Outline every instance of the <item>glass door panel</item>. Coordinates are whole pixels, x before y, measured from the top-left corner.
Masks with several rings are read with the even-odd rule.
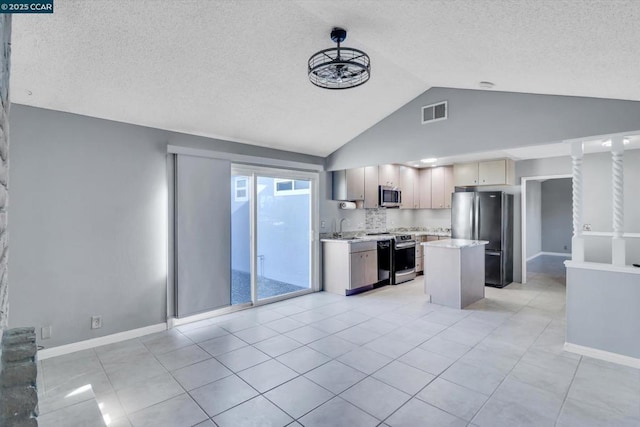
[[[251,185],[252,177],[244,175],[232,174],[231,183],[231,277],[231,305],[252,303],[251,258]]]
[[[311,285],[311,181],[303,179],[289,179],[280,177],[256,176],[256,283],[257,299],[259,300],[310,289]]]

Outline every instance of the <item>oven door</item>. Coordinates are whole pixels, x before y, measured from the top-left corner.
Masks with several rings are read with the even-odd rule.
[[[415,252],[416,242],[404,242],[396,244],[395,251],[395,272],[398,273],[413,271],[415,271]]]

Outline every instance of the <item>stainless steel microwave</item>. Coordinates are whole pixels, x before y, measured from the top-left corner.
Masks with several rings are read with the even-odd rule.
[[[401,201],[401,190],[396,187],[385,186],[379,185],[379,207],[395,208],[400,207]]]

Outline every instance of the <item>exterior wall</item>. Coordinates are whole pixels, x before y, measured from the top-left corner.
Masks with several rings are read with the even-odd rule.
[[[543,252],[562,253],[571,253],[571,241],[573,233],[572,224],[572,180],[568,178],[564,179],[553,179],[542,182],[541,189],[541,244]]]

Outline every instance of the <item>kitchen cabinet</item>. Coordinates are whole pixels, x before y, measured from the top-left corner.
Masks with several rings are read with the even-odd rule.
[[[414,168],[406,166],[400,166],[399,171],[399,187],[402,192],[402,202],[400,207],[403,209],[419,208],[419,198],[417,201],[415,197],[416,192],[415,190],[418,185],[418,170]],[[419,192],[417,192],[418,196]]]
[[[485,161],[460,164],[454,164],[454,186],[460,186],[498,185],[515,185],[515,164],[513,160],[509,159],[501,159],[497,160]]]
[[[432,192],[431,208],[438,209],[451,208],[451,194],[453,191],[453,171],[451,166],[443,166],[441,167],[437,167],[431,168],[432,174],[431,184]]]
[[[399,166],[392,164],[387,164],[383,165],[378,165],[378,184],[384,186],[399,187]]]
[[[378,194],[378,166],[369,166],[364,168],[364,190],[365,194],[364,201],[364,208],[377,208],[379,195]]]
[[[364,200],[365,196],[365,168],[355,168],[351,169],[333,171],[333,200],[346,200],[350,201],[359,200]]]
[[[374,285],[377,281],[377,250],[369,250],[362,252],[350,253],[350,260],[351,264],[350,269],[350,277],[349,290],[354,290],[369,285]]]
[[[430,209],[432,206],[432,168],[425,168],[419,170],[419,208],[424,209]]]
[[[378,281],[377,241],[349,241],[328,239],[322,242],[323,254],[322,270],[323,274],[323,290],[343,295],[347,295],[372,288]]]

